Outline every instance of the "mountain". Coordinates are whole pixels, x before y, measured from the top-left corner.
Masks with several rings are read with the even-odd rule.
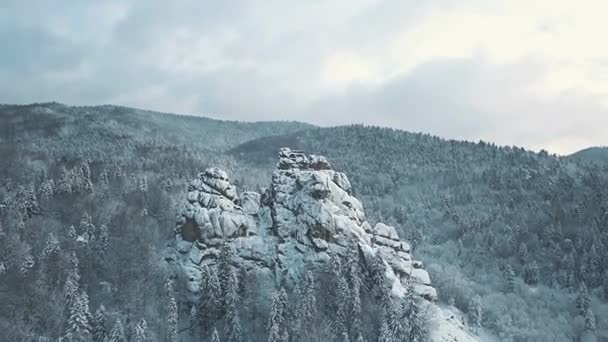
[[[251,216],[257,233],[250,241],[262,239],[260,216],[254,214],[258,196],[273,188],[277,152],[284,146],[327,157],[333,169],[348,175],[349,197],[361,203],[366,221],[372,229],[380,223],[393,228],[400,241],[407,241],[412,255],[423,264],[438,298],[434,304],[439,330],[465,332],[475,329],[482,340],[535,340],[570,341],[591,335],[607,337],[608,318],[608,169],[605,165],[482,142],[462,142],[386,128],[359,125],[322,128],[294,122],[243,123],[157,113],[115,106],[77,107],[48,103],[20,106],[0,105],[0,304],[0,326],[7,341],[56,339],[77,334],[86,335],[145,335],[148,341],[164,340],[176,334],[187,340],[190,313],[177,271],[167,265],[183,259],[167,252],[176,246],[175,215],[180,214],[192,180],[211,167],[224,170],[237,196],[236,204],[247,215],[230,216],[246,228]],[[293,297],[291,284],[281,279],[301,279],[301,275],[275,278],[274,274],[284,274],[272,268],[273,282],[263,283],[268,294],[277,285],[277,311]],[[274,247],[271,260],[279,260],[279,240],[304,248],[305,254],[313,256],[305,236],[303,241],[262,229],[264,245]],[[267,299],[255,327],[244,325],[253,318],[240,316],[243,331],[255,330],[255,336],[265,336],[268,322],[261,322],[271,312],[272,301]],[[260,208],[271,207],[270,223],[285,216],[276,214],[279,201],[271,193],[260,198]],[[296,211],[295,220],[284,220],[288,229],[307,228],[313,218]],[[319,298],[331,299],[333,287],[316,285],[316,289],[329,289]],[[250,287],[238,287],[239,298],[248,298]],[[339,202],[331,218],[345,216]],[[375,315],[363,325],[373,331]],[[225,337],[226,331],[218,322],[218,337]],[[333,177],[328,186],[347,183]],[[370,296],[361,299],[376,307]],[[333,317],[330,311],[317,317]],[[241,278],[239,263],[233,263]],[[300,207],[306,212],[317,207]],[[323,277],[313,273],[316,282]]]
[[[594,163],[602,165],[608,165],[608,147],[590,147],[577,152],[569,156],[569,158],[577,161],[578,162]]]

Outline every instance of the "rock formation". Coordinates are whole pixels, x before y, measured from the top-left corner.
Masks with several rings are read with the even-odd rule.
[[[401,240],[393,227],[379,222],[372,227],[367,220],[361,202],[352,195],[351,185],[346,175],[333,169],[324,156],[307,155],[303,152],[282,148],[272,178],[271,186],[261,194],[254,192],[244,192],[238,195],[235,187],[231,185],[225,172],[216,168],[210,168],[201,173],[188,187],[187,202],[180,211],[176,228],[176,251],[174,259],[180,267],[187,291],[187,300],[194,301],[200,294],[201,266],[215,262],[219,254],[220,245],[227,240],[233,245],[237,255],[238,267],[247,272],[255,274],[262,287],[272,288],[277,284],[289,284],[308,270],[315,270],[327,264],[332,255],[345,255],[353,245],[358,247],[365,259],[370,259],[379,253],[387,267],[386,278],[394,296],[401,296],[405,293],[403,284],[410,280],[414,285],[414,291],[432,304],[436,299],[437,295],[421,262],[413,260],[409,244]]]

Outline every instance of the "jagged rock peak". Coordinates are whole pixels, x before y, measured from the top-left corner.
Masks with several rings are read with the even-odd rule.
[[[438,297],[421,262],[413,259],[409,244],[400,239],[394,227],[381,223],[371,226],[367,220],[361,202],[352,194],[351,185],[346,175],[333,169],[325,157],[282,148],[279,152],[276,168],[273,172],[270,187],[262,192],[243,192],[239,194],[226,173],[218,168],[210,168],[199,174],[188,187],[187,201],[180,210],[177,221],[175,249],[166,260],[176,266],[178,275],[186,289],[183,293],[187,302],[195,303],[202,294],[200,290],[204,280],[203,266],[216,264],[220,254],[220,246],[228,241],[235,253],[233,262],[245,277],[253,277],[257,289],[271,289],[280,284],[288,287],[308,272],[323,271],[335,256],[343,257],[357,247],[364,263],[371,265],[379,259],[386,267],[385,280],[394,296],[403,297],[406,292],[406,284],[411,284],[415,293],[428,300],[426,305],[437,312],[441,311],[434,301]],[[456,340],[449,334],[437,333],[433,341]],[[438,322],[438,331],[443,331],[446,322]],[[461,341],[476,340],[457,338]]]

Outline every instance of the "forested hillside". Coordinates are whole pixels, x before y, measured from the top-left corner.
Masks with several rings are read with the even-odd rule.
[[[236,158],[252,166],[268,164],[271,151],[284,144],[324,154],[352,177],[355,193],[364,201],[368,214],[375,215],[374,219],[391,223],[397,227],[401,236],[414,243],[416,254],[426,263],[442,300],[467,311],[476,296],[480,296],[483,312],[483,325],[508,340],[574,340],[591,330],[603,334],[608,325],[605,302],[608,297],[608,170],[602,163],[591,163],[572,158],[532,152],[516,147],[500,147],[484,142],[475,143],[444,140],[436,137],[377,127],[349,126],[309,130],[281,137],[269,137],[246,143],[230,151]],[[591,293],[595,300],[580,302]]]
[[[210,166],[222,167],[242,190],[268,184],[278,149],[285,146],[327,156],[335,168],[347,173],[371,223],[382,221],[394,225],[401,237],[412,242],[414,256],[424,262],[442,303],[454,305],[504,340],[569,341],[592,335],[607,336],[608,323],[608,168],[603,164],[490,144],[453,141],[385,128],[358,126],[323,128],[291,122],[253,123],[228,122],[187,116],[174,116],[114,106],[74,107],[54,103],[23,106],[1,105],[0,113],[0,329],[7,341],[34,340],[40,335],[54,341],[84,320],[76,313],[91,312],[93,336],[135,336],[145,330],[149,340],[164,340],[172,308],[165,287],[167,275],[158,262],[168,240],[172,237],[177,204],[194,175]]]

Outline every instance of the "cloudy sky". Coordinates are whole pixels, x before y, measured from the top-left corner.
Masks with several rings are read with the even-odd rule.
[[[327,1],[247,0],[210,1],[200,0],[106,0],[102,1],[36,0],[0,0],[0,103],[28,103],[54,100],[68,104],[119,104],[149,109],[241,120],[299,120],[324,125],[362,123],[389,126],[451,138],[493,141],[500,144],[522,146],[564,154],[592,145],[608,145],[608,25],[606,19],[608,4],[605,0],[356,0]]]

